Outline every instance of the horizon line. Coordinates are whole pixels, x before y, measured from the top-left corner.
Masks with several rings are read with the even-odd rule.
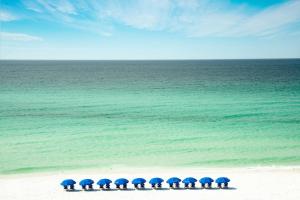
[[[300,59],[300,57],[292,57],[290,58],[219,58],[201,59],[168,59],[170,58],[162,59],[0,59],[0,61],[199,61],[226,60],[295,60]]]

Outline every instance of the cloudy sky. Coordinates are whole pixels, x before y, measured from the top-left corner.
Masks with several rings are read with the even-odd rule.
[[[240,58],[279,58],[300,57],[300,0],[151,0],[1,0],[0,13],[0,59],[7,59],[207,59]]]

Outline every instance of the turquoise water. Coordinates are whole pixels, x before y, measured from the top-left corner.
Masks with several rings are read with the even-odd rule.
[[[166,167],[193,167],[202,166],[206,167],[276,165],[300,165],[300,60],[293,60],[234,60],[200,61],[0,61],[0,173],[3,174],[85,168],[136,167],[161,166]]]

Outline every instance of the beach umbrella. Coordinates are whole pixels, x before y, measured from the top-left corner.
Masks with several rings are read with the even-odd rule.
[[[159,189],[161,186],[162,182],[163,182],[165,181],[161,178],[157,177],[153,178],[148,182],[151,184],[151,185],[153,189],[156,185]]]
[[[226,183],[230,182],[230,179],[226,177],[221,177],[217,178],[215,182],[218,183]]]
[[[230,179],[226,177],[220,177],[218,178],[217,178],[215,182],[217,183],[219,188],[221,188],[221,184],[224,184],[225,189],[227,186],[228,188],[228,182],[230,182]]]
[[[111,183],[113,182],[109,179],[103,178],[105,179],[101,179],[96,183],[101,187],[99,188],[103,188],[105,185],[108,190],[110,187],[110,183]]]
[[[74,189],[74,185],[77,183],[72,179],[66,179],[62,181],[61,184],[64,188],[64,189],[68,189],[68,185],[72,191]]]
[[[190,184],[192,189],[193,188],[195,187],[195,184],[197,181],[198,180],[192,177],[189,177],[185,178],[182,182],[184,183],[185,187],[188,187]]]
[[[130,182],[126,179],[124,178],[120,178],[116,180],[114,181],[116,182],[114,182],[117,188],[119,189],[122,184],[124,190],[125,189],[127,188],[127,183]]]
[[[198,180],[192,177],[188,177],[186,178],[182,181],[182,182],[186,184],[194,183],[198,182],[196,181]]]
[[[146,183],[146,180],[142,178],[136,178],[132,180],[132,183],[136,189],[137,188],[139,184],[141,187],[142,188],[144,188],[144,184]]]
[[[202,184],[209,184],[213,182],[214,180],[212,178],[208,177],[204,177],[202,178],[198,181]]]
[[[208,177],[204,177],[200,179],[199,182],[200,182],[202,187],[206,187],[205,186],[206,183],[210,189],[212,183],[214,180],[212,178]]]
[[[86,189],[86,186],[88,186],[90,190],[91,189],[94,188],[92,186],[94,182],[92,179],[84,179],[82,180],[81,180],[79,184],[81,185],[83,189]]]
[[[167,182],[170,186],[171,188],[175,183],[175,187],[178,188],[179,186],[179,184],[181,181],[182,180],[176,177],[171,177],[173,178],[169,178],[167,181]]]

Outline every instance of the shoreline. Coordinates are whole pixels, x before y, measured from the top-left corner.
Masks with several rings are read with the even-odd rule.
[[[233,199],[284,199],[293,200],[300,199],[300,166],[291,166],[283,167],[277,166],[271,167],[214,168],[132,168],[128,168],[97,170],[77,170],[61,171],[54,173],[44,173],[4,175],[0,175],[0,184],[2,188],[0,191],[0,199],[30,199],[59,199],[85,199],[97,199],[101,198],[110,199],[171,199],[198,198],[205,199],[211,199],[222,198],[226,200]],[[160,191],[152,190],[139,191],[133,190],[133,185],[128,185],[129,191],[98,191],[98,186],[94,183],[95,192],[87,192],[81,191],[78,184],[81,179],[90,178],[96,182],[101,178],[108,178],[113,181],[118,178],[124,177],[130,181],[134,178],[139,177],[144,177],[147,181],[154,176],[162,177],[165,181],[172,176],[177,176],[182,179],[189,176],[199,179],[205,176],[209,176],[215,179],[221,176],[226,176],[231,179],[228,190],[220,190],[214,189],[210,190],[200,189],[199,181],[195,186],[199,189],[193,190],[169,190],[166,182],[163,185],[164,190]],[[65,192],[60,185],[61,180],[72,177],[77,183],[74,188],[79,192]],[[151,188],[147,182],[146,188]],[[116,188],[113,184],[111,188]],[[216,187],[215,183],[212,187]]]
[[[130,174],[134,172],[145,173],[149,171],[149,170],[157,172],[172,171],[174,172],[179,171],[179,172],[186,171],[222,171],[239,170],[237,171],[245,170],[250,171],[254,170],[256,171],[265,170],[269,171],[278,170],[295,170],[300,172],[300,165],[280,165],[266,166],[260,165],[262,166],[241,166],[233,167],[235,166],[213,167],[202,166],[196,167],[164,167],[160,166],[156,167],[139,167],[119,166],[115,166],[107,168],[82,168],[68,169],[64,169],[45,171],[22,172],[14,173],[9,173],[5,174],[0,172],[0,179],[4,178],[23,177],[28,177],[45,176],[49,175],[70,174],[89,174],[104,173],[113,174],[124,173],[129,172]]]

